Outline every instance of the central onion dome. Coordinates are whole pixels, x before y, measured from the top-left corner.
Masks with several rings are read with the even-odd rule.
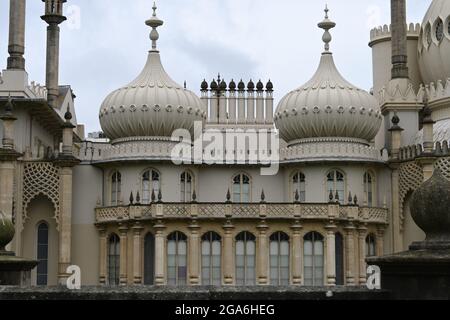
[[[317,25],[325,31],[323,38],[325,45],[325,50],[322,54],[318,69],[312,79],[302,86],[286,95],[279,103],[275,116],[275,122],[282,138],[291,145],[313,138],[342,138],[367,143],[374,139],[380,128],[382,121],[382,116],[378,109],[378,102],[372,95],[365,91],[356,87],[344,79],[336,68],[332,54],[329,50],[329,44],[332,39],[329,30],[335,27],[335,23],[329,20],[327,7],[325,8],[325,20]]]
[[[424,18],[421,29],[418,47],[419,53],[419,66],[423,81],[426,84],[435,83],[440,80],[444,82],[450,78],[450,0],[434,0],[431,4]]]
[[[102,129],[108,138],[114,140],[137,137],[156,138],[166,138],[171,137],[173,132],[178,129],[193,130],[195,121],[203,121],[206,116],[204,104],[194,93],[181,86],[171,79],[162,66],[159,52],[156,48],[156,42],[160,38],[156,28],[163,25],[163,21],[156,17],[156,6],[153,6],[153,17],[145,23],[152,28],[150,36],[152,43],[152,49],[149,53],[147,63],[139,76],[129,84],[109,94],[102,104],[99,117]]]

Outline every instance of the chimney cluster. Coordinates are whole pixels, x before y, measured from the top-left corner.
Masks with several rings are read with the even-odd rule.
[[[207,122],[210,125],[268,125],[272,126],[273,122],[273,109],[274,105],[273,94],[273,85],[271,81],[266,84],[265,89],[261,80],[255,85],[251,79],[246,86],[242,80],[237,84],[232,80],[228,85],[219,75],[217,80],[213,80],[209,86],[205,79],[201,86],[201,98],[205,105],[208,113]]]

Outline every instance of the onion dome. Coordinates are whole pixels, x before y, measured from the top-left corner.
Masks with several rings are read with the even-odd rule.
[[[232,79],[230,83],[229,84],[229,90],[231,91],[235,91],[236,89],[236,84],[233,79]]]
[[[101,107],[99,116],[102,129],[108,138],[112,140],[135,137],[171,137],[173,132],[177,129],[193,130],[194,122],[203,120],[206,114],[203,103],[194,93],[184,88],[171,79],[162,66],[159,52],[156,48],[156,42],[160,38],[156,28],[162,25],[163,21],[156,17],[156,6],[153,6],[153,16],[145,23],[152,28],[150,36],[152,43],[152,49],[149,53],[147,63],[139,76],[133,81],[127,85],[114,91],[106,97]]]
[[[215,80],[214,78],[210,85],[211,90],[213,91],[217,91],[219,87],[216,81]]]
[[[242,82],[242,78],[238,84],[238,87],[239,91],[245,91],[245,85],[243,81]]]
[[[255,85],[253,81],[251,80],[250,80],[247,86],[248,91],[254,91],[255,87]]]
[[[423,20],[418,47],[419,55],[419,66],[423,82],[427,84],[440,80],[445,82],[450,76],[450,47],[450,1],[446,0],[434,0],[431,4]]]
[[[421,185],[412,195],[411,210],[411,215],[416,224],[426,233],[426,241],[422,243],[422,247],[445,249],[450,249],[450,210],[448,209],[450,205],[450,183],[439,169],[435,169],[433,176]]]
[[[204,79],[201,85],[201,90],[203,91],[207,91],[208,89],[208,84],[205,79]]]
[[[269,91],[273,91],[273,83],[269,80],[267,84],[266,85],[266,90]]]
[[[227,85],[225,81],[223,79],[220,83],[220,90],[222,91],[226,91],[227,87]]]
[[[366,143],[374,139],[381,126],[382,117],[378,109],[378,101],[367,92],[354,86],[342,77],[335,65],[332,53],[329,50],[329,43],[333,40],[329,31],[336,24],[328,19],[328,9],[325,9],[325,20],[317,25],[325,31],[323,38],[325,45],[325,50],[322,54],[319,66],[313,78],[302,86],[286,95],[279,103],[275,116],[275,122],[282,138],[291,144],[303,139],[316,138],[344,138]]]
[[[259,80],[256,87],[257,89],[257,91],[262,91],[264,90],[264,86],[262,82],[260,81],[262,80]]]

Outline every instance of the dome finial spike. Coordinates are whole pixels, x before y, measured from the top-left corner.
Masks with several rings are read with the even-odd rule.
[[[322,39],[325,44],[325,52],[328,53],[330,48],[329,42],[330,43],[332,39],[332,37],[329,31],[329,30],[335,27],[336,23],[330,20],[328,14],[329,10],[327,4],[325,7],[325,17],[323,21],[318,24],[318,27],[324,30],[325,31],[323,36]]]
[[[156,51],[157,47],[157,41],[159,38],[159,34],[157,30],[158,27],[162,26],[164,22],[157,17],[156,12],[157,8],[156,3],[155,1],[152,8],[153,12],[152,17],[148,20],[146,21],[146,25],[151,26],[152,30],[150,34],[150,38],[152,42],[152,50]]]

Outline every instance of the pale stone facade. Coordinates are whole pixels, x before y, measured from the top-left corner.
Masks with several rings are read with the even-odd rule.
[[[100,121],[108,139],[85,139],[83,126],[77,123],[71,87],[58,86],[59,24],[63,22],[62,8],[64,1],[46,1],[46,14],[43,18],[48,24],[47,87],[28,82],[24,59],[25,0],[11,0],[11,13],[8,67],[0,75],[1,136],[0,167],[0,210],[14,219],[17,235],[11,247],[18,255],[40,260],[40,265],[33,273],[33,283],[40,285],[64,284],[68,265],[80,265],[83,285],[271,285],[358,286],[366,283],[366,257],[400,251],[425,236],[410,217],[408,200],[412,192],[438,168],[450,179],[449,127],[446,121],[450,112],[450,81],[440,77],[427,84],[422,78],[422,70],[428,70],[427,77],[438,73],[426,55],[436,55],[436,50],[447,50],[450,39],[449,8],[443,0],[435,0],[426,16],[426,26],[412,25],[405,28],[405,0],[392,0],[394,30],[386,26],[372,31],[370,44],[373,50],[374,94],[369,94],[346,81],[336,69],[331,51],[331,30],[335,25],[327,15],[319,25],[324,31],[325,50],[316,73],[309,82],[285,96],[274,111],[274,88],[272,83],[227,83],[220,79],[202,83],[200,97],[179,85],[163,70],[157,45],[162,22],[155,14],[146,22],[151,28],[152,47],[146,66],[136,80],[110,94],[100,108]],[[226,162],[230,149],[218,155],[203,142],[199,146],[183,140],[186,152],[204,156],[214,155],[217,163],[210,165],[203,160],[186,164],[186,153],[176,154],[175,160],[185,160],[180,166],[174,163],[174,150],[181,143],[171,136],[173,130],[182,129],[189,134],[196,133],[195,121],[200,121],[204,135],[232,130],[278,131],[283,140],[277,145],[270,145],[266,153],[279,156],[272,162],[280,168],[275,175],[263,175],[261,170],[268,167],[262,160]],[[427,42],[428,26],[435,31],[431,43]],[[237,137],[243,140],[250,137],[247,132],[240,132]],[[243,152],[248,155],[257,150],[245,147]],[[444,26],[442,35],[437,18]]]

